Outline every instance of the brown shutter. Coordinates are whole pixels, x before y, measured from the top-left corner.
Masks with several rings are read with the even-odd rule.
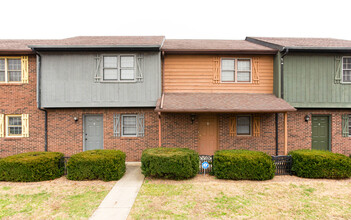
[[[253,136],[257,137],[260,136],[260,116],[254,116],[253,119]]]
[[[254,57],[253,60],[252,68],[253,66],[252,75],[252,82],[256,84],[260,83],[259,82],[259,57]]]
[[[220,70],[221,72],[220,63],[220,57],[216,56],[213,59],[213,83],[217,84],[220,83]]]
[[[229,133],[231,137],[234,137],[236,134],[236,117],[231,117],[230,120],[229,127],[230,125],[229,129]]]
[[[342,59],[341,56],[335,56],[335,76],[334,83],[336,84],[340,84],[341,80],[341,71],[342,73],[341,66],[341,62],[342,64],[341,59]]]

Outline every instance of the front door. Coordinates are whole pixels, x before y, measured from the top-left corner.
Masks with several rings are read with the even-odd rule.
[[[217,150],[218,136],[218,128],[217,115],[213,114],[200,114],[199,117],[199,154],[202,155],[213,155],[216,150]]]
[[[312,149],[319,150],[329,150],[329,116],[312,116]]]
[[[83,135],[84,145],[84,151],[91,150],[99,149],[103,149],[103,116],[101,115],[85,115],[84,118],[84,131]]]

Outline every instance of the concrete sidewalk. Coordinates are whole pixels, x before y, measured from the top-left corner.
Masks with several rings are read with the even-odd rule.
[[[111,219],[118,220],[127,219],[127,218],[142,184],[145,176],[141,174],[141,162],[126,162],[126,172],[124,176],[118,181],[109,193],[102,202],[98,208],[93,214],[90,219],[93,220],[103,220]]]

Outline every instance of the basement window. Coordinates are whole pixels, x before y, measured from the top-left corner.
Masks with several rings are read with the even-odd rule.
[[[343,66],[342,64],[343,68],[343,82],[350,83],[351,83],[351,57],[343,57]]]

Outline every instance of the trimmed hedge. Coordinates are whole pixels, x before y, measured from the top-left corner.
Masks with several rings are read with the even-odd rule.
[[[186,179],[194,177],[198,173],[199,169],[199,156],[196,151],[185,148],[152,148],[143,151],[141,159],[142,164],[141,168],[142,172],[145,176],[150,176],[158,178],[173,179]]]
[[[91,150],[83,152],[74,155],[68,160],[67,167],[67,178],[71,180],[97,180],[97,179],[105,181],[119,180],[124,174],[126,170],[125,162],[126,154],[119,150]]]
[[[26,182],[33,182],[49,180],[55,179],[59,177],[63,176],[64,172],[63,157],[64,156],[62,153],[54,152],[31,152],[27,153],[23,153],[7,157],[0,160],[0,181]]]
[[[296,175],[300,177],[311,178],[319,178],[336,179],[347,178],[351,177],[351,158],[341,154],[333,153],[328,151],[312,150],[296,150],[288,153],[292,156],[293,161],[292,170]]]
[[[244,180],[264,180],[273,179],[275,172],[275,165],[270,156],[264,152],[244,150],[220,150],[215,153],[213,161],[214,170],[214,174],[217,178],[221,179]]]

